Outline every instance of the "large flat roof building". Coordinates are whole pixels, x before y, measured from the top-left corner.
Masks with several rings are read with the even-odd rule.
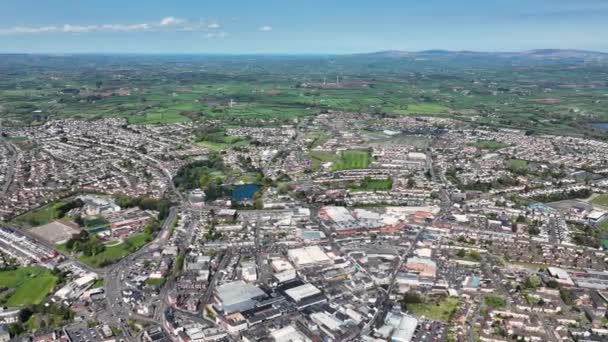
[[[297,267],[305,267],[317,265],[324,264],[331,262],[331,260],[327,254],[318,246],[307,246],[307,247],[295,249],[288,250],[288,256]]]
[[[214,291],[215,302],[214,306],[220,311],[226,314],[252,309],[260,299],[267,295],[267,294],[256,286],[247,283],[241,280],[216,287]]]

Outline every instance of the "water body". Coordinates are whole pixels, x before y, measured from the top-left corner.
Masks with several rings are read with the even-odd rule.
[[[608,122],[602,122],[598,123],[595,123],[591,124],[592,127],[597,129],[604,130],[608,130]]]
[[[244,201],[248,201],[252,200],[256,192],[260,190],[261,186],[257,184],[246,184],[244,185],[239,185],[235,187],[232,193],[232,200],[238,202]]]

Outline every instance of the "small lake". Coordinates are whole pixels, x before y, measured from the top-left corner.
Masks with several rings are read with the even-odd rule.
[[[232,200],[238,202],[243,201],[247,201],[252,200],[256,192],[260,190],[261,186],[257,184],[245,184],[243,185],[239,185],[235,187],[232,193]]]
[[[595,123],[591,124],[592,127],[597,129],[604,130],[608,130],[608,122],[598,122],[600,123]]]

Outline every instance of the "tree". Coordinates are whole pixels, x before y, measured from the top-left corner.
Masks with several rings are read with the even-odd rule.
[[[403,296],[401,301],[402,305],[405,304],[411,304],[422,303],[423,301],[421,296],[419,293],[412,291],[407,291]]]
[[[461,249],[457,251],[456,255],[461,258],[465,257],[466,253],[467,252],[463,249]]]

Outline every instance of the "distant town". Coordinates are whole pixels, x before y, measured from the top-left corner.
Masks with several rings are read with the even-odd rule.
[[[534,134],[519,129],[472,125],[454,118],[422,116],[378,116],[355,112],[329,111],[278,123],[262,118],[253,125],[232,126],[219,119],[159,125],[133,125],[118,117],[94,120],[58,119],[32,126],[0,127],[0,267],[0,341],[29,339],[33,341],[483,341],[605,341],[608,337],[608,266],[604,249],[608,246],[608,142],[577,136]]]

